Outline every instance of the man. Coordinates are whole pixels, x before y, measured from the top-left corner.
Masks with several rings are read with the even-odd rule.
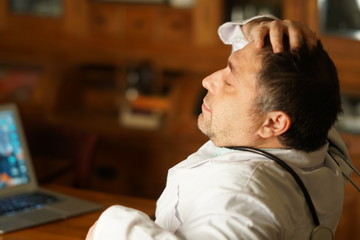
[[[239,24],[228,24],[221,27],[219,33],[224,43],[233,44],[233,52],[229,58],[227,67],[203,79],[203,85],[208,91],[202,106],[202,112],[198,119],[199,129],[211,139],[184,161],[170,169],[166,188],[157,203],[156,218],[155,223],[141,212],[121,206],[114,206],[106,210],[88,233],[87,239],[189,239],[193,240],[226,239],[309,239],[315,227],[304,194],[290,173],[268,157],[239,150],[243,146],[261,149],[281,159],[293,169],[302,180],[312,198],[316,212],[322,225],[334,233],[342,211],[344,180],[339,166],[328,153],[329,147],[327,134],[341,109],[338,81],[335,68],[320,44],[306,27],[295,22],[274,20],[267,18],[259,18],[246,22],[242,30]],[[335,132],[331,129],[331,138],[345,151],[344,147]]]

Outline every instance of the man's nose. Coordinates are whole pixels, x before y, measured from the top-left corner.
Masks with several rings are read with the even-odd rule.
[[[211,75],[210,75],[206,77],[202,80],[202,86],[209,91],[210,85],[210,79],[209,79]]]
[[[222,70],[220,70],[204,78],[202,82],[202,86],[206,89],[211,93],[214,93],[217,88],[218,88],[222,81]]]

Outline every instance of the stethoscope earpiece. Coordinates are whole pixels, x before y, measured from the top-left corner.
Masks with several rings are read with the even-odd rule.
[[[320,225],[313,229],[311,235],[310,240],[332,240],[334,236],[333,237],[333,232],[328,228]]]

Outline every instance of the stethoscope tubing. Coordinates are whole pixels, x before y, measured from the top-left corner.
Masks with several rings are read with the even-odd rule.
[[[313,222],[315,226],[320,226],[320,222],[317,213],[310,195],[305,185],[301,179],[295,171],[286,163],[282,160],[272,154],[260,149],[249,147],[227,147],[227,148],[240,151],[244,151],[253,153],[261,155],[265,157],[274,161],[288,172],[289,172],[296,182],[300,188],[303,193],[312,217]]]

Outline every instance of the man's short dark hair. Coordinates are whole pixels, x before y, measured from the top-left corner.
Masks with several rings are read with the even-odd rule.
[[[341,112],[341,102],[339,82],[337,71],[333,62],[323,47],[320,41],[317,42],[316,46],[309,49],[305,43],[295,51],[289,49],[288,39],[284,37],[284,42],[285,52],[274,54],[268,39],[266,41],[266,45],[263,52],[262,67],[258,76],[259,96],[256,103],[257,109],[263,113],[273,111],[282,111],[286,113],[290,116],[292,123],[289,129],[279,137],[281,143],[288,147],[309,152],[320,148],[326,141],[327,135],[329,130],[336,121],[339,113]]]

